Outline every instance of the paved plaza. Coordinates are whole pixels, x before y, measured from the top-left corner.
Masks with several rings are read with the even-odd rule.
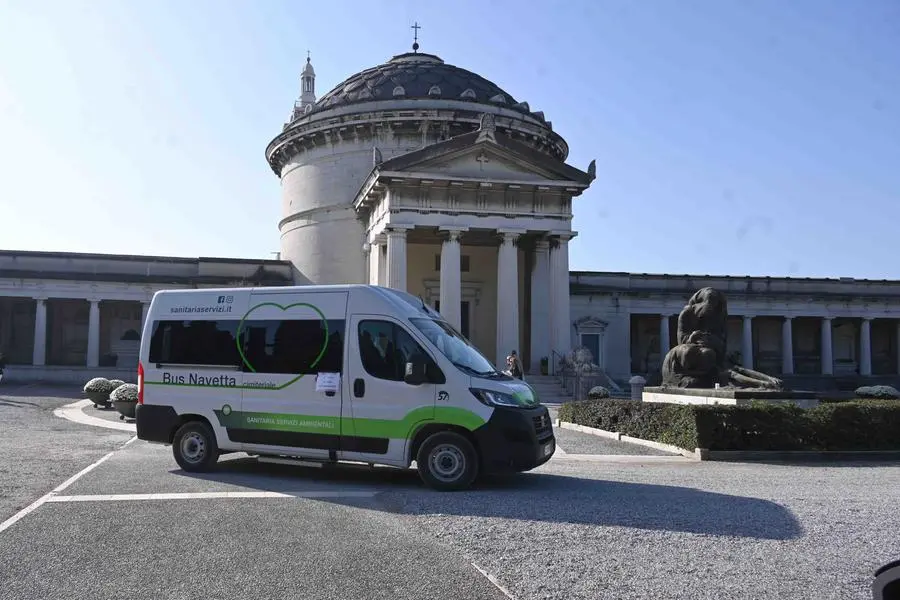
[[[900,556],[900,465],[871,463],[812,465],[705,463],[566,430],[557,431],[562,453],[531,473],[488,482],[469,492],[439,493],[424,488],[413,471],[353,468],[314,469],[260,464],[240,453],[223,457],[217,473],[196,475],[179,471],[168,448],[138,441],[116,414],[78,405],[77,389],[3,386],[0,390],[0,452],[0,596],[6,600],[82,597],[89,598],[317,598],[617,599],[634,598],[694,599],[809,598],[844,600],[868,599],[871,574],[880,565]]]

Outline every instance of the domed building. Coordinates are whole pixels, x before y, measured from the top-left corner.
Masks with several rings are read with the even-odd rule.
[[[371,283],[408,291],[434,306],[483,351],[503,365],[511,349],[531,358],[536,370],[541,357],[571,350],[567,243],[576,234],[571,230],[572,203],[594,180],[594,163],[584,171],[565,163],[569,147],[544,115],[482,76],[416,50],[350,76],[317,100],[315,96],[315,73],[309,60],[301,75],[301,96],[283,130],[266,148],[266,158],[282,184],[281,258],[292,263],[296,284]]]

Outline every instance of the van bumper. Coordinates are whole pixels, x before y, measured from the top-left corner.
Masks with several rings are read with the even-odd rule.
[[[488,422],[474,431],[481,455],[481,470],[487,473],[522,472],[533,469],[547,462],[555,454],[556,446],[549,411],[543,405],[532,409],[524,409],[497,407]]]
[[[172,406],[158,405],[137,404],[136,409],[136,431],[138,439],[159,443],[170,444],[175,431],[180,423],[179,417]]]

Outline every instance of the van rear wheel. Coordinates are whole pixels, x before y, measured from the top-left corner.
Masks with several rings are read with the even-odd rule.
[[[183,470],[189,472],[200,472],[212,470],[218,459],[219,453],[214,433],[208,425],[199,421],[192,421],[183,425],[177,430],[173,439],[173,454],[176,461]]]
[[[473,445],[466,437],[454,432],[446,431],[432,434],[421,445],[416,458],[418,473],[425,484],[434,489],[443,491],[460,490],[468,488],[476,478],[478,473],[478,455]]]

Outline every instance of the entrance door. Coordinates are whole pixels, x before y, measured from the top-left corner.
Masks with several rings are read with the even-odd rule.
[[[588,348],[592,354],[594,363],[602,368],[604,365],[600,352],[600,335],[595,333],[586,334],[581,334],[582,345]]]
[[[469,339],[470,329],[470,301],[461,301],[460,315],[461,317],[460,328],[460,332],[465,338]],[[440,312],[440,301],[436,300],[434,304],[436,312]]]
[[[252,295],[249,309],[242,321],[238,332],[243,353],[243,390],[240,416],[228,435],[242,444],[242,450],[249,452],[294,454],[312,458],[328,458],[340,448],[342,397],[345,393],[343,346],[347,292],[305,293],[275,291]],[[337,386],[326,389],[316,383],[318,378],[323,385],[329,379]]]
[[[412,355],[420,353],[430,360],[430,355],[399,321],[380,315],[354,315],[347,330],[348,350],[348,400],[344,409],[343,450],[340,459],[402,464],[408,438],[415,426],[424,421],[433,420],[437,385],[432,384],[410,385],[404,381],[406,364]]]

